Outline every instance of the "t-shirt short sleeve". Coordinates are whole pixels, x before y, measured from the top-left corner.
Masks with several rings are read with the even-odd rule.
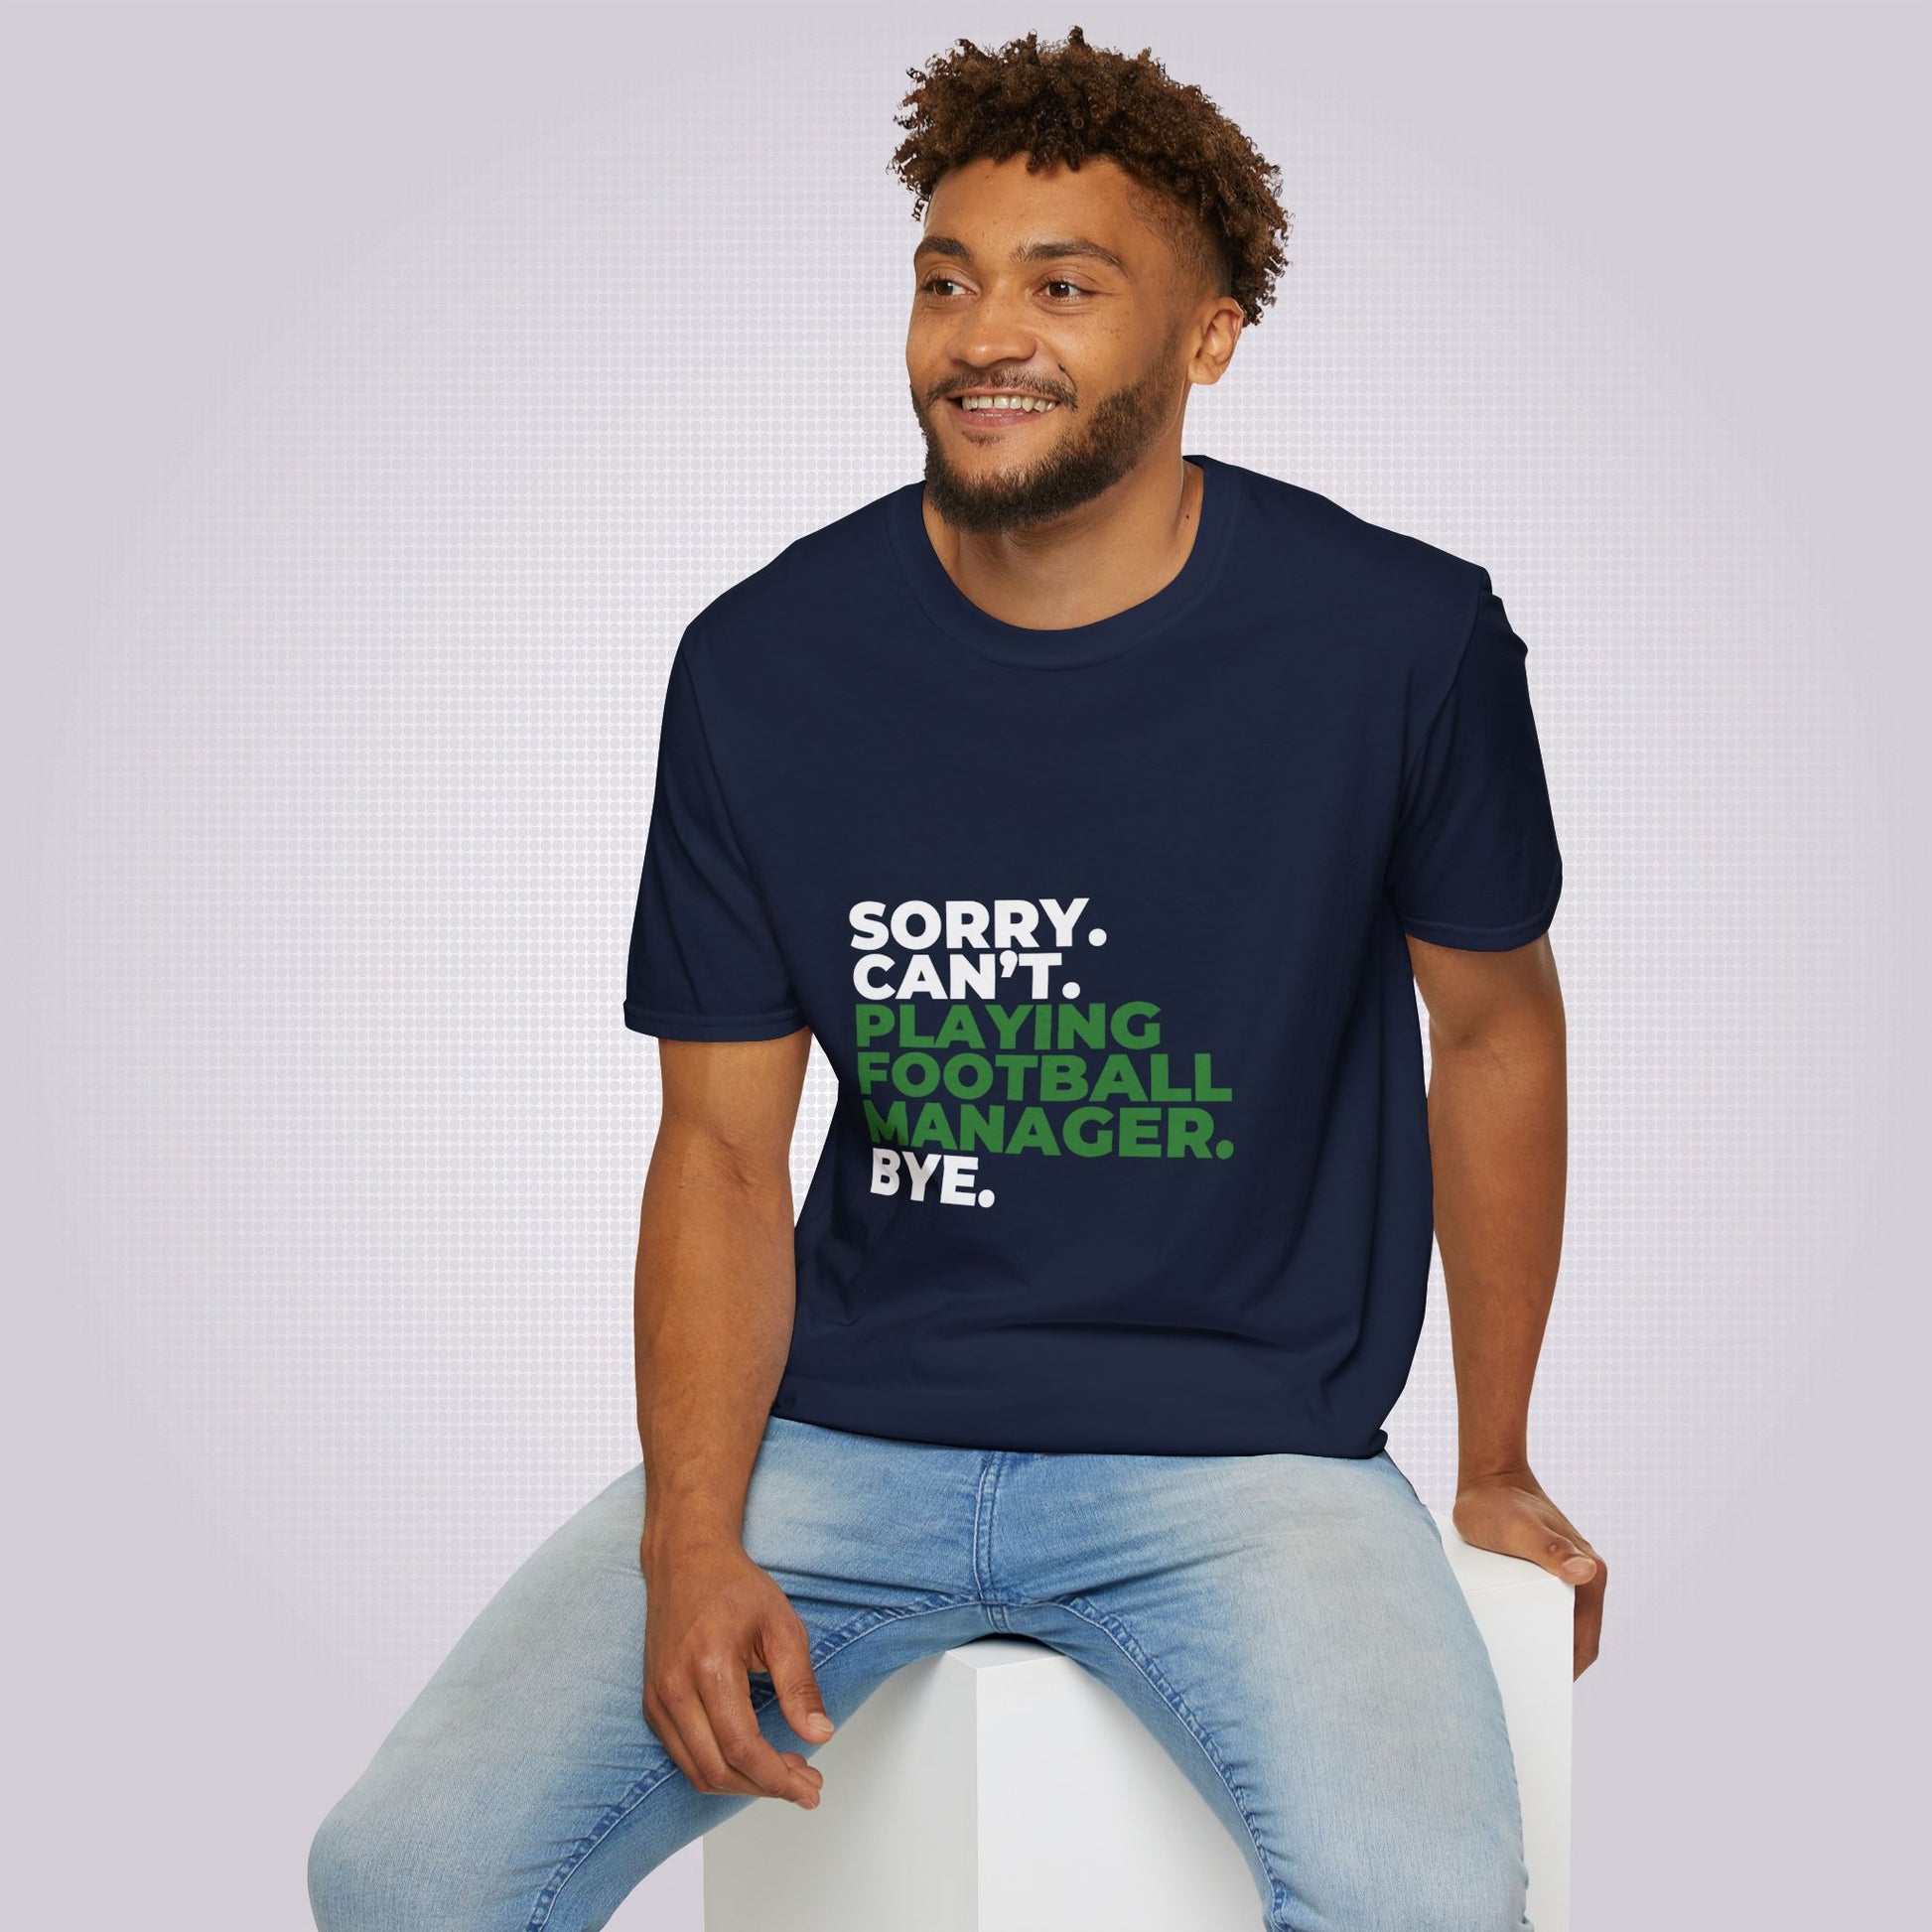
[[[667,683],[658,748],[654,794],[630,940],[623,1017],[627,1028],[647,1035],[695,1040],[745,1040],[781,1037],[807,1025],[763,902],[733,825],[694,681],[687,630]]]
[[[1449,686],[1407,775],[1387,877],[1389,896],[1405,932],[1429,942],[1463,949],[1504,950],[1528,943],[1548,929],[1562,889],[1562,863],[1526,675],[1526,652],[1484,571],[1473,622]]]

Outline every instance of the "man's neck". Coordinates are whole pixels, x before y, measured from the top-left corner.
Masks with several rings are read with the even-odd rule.
[[[995,619],[1026,628],[1058,629],[1099,621],[1152,598],[1180,572],[1198,535],[1205,475],[1198,467],[1177,458],[1171,473],[1165,465],[1146,465],[1099,497],[1051,523],[989,535],[959,532],[937,515],[926,498],[921,508],[929,540],[952,581],[970,601]]]

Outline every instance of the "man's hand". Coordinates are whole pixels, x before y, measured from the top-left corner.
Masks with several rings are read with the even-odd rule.
[[[1452,1522],[1465,1543],[1534,1562],[1576,1587],[1573,1681],[1598,1656],[1607,1565],[1548,1496],[1530,1470],[1523,1469],[1462,1478],[1452,1510]]]
[[[817,1808],[824,1776],[797,1751],[779,1752],[759,1729],[750,1702],[749,1672],[769,1672],[783,1717],[797,1734],[822,1743],[833,1731],[809,1658],[810,1638],[803,1621],[772,1578],[749,1559],[741,1545],[724,1540],[657,1545],[647,1535],[639,1554],[645,1579],[644,1719],[693,1785],[708,1795],[740,1794],[784,1797],[807,1809]]]

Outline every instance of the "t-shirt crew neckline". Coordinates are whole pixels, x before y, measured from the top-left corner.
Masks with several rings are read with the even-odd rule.
[[[910,587],[925,613],[945,631],[987,657],[1017,666],[1068,668],[1100,662],[1148,639],[1194,607],[1215,588],[1231,549],[1241,496],[1236,469],[1205,455],[1187,454],[1183,460],[1200,466],[1204,477],[1198,526],[1188,556],[1173,578],[1151,597],[1099,621],[1075,626],[1035,628],[1010,623],[981,609],[955,585],[932,545],[923,518],[923,481],[907,484],[892,495],[889,522],[892,540]]]

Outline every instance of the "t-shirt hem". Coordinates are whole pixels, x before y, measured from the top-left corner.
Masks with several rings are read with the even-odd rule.
[[[1529,943],[1549,928],[1561,896],[1564,869],[1559,861],[1538,910],[1508,925],[1489,926],[1406,917],[1400,919],[1404,931],[1426,942],[1469,950],[1506,950]]]
[[[630,1030],[661,1037],[700,1040],[750,1040],[782,1037],[809,1024],[802,1011],[795,1009],[747,1016],[687,1015],[642,1008],[625,1001],[623,1008],[624,1025]]]
[[[1176,1389],[1170,1404],[1158,1406],[1123,1399],[1113,1414],[1071,1415],[1062,1401],[1041,1403],[1036,1392],[940,1391],[900,1385],[885,1390],[786,1375],[773,1398],[772,1416],[846,1433],[929,1446],[1041,1453],[1195,1455],[1305,1454],[1354,1460],[1371,1459],[1386,1448],[1387,1433],[1379,1427],[1345,1428],[1288,1404],[1266,1416],[1232,1416],[1210,1388],[1195,1402]]]

